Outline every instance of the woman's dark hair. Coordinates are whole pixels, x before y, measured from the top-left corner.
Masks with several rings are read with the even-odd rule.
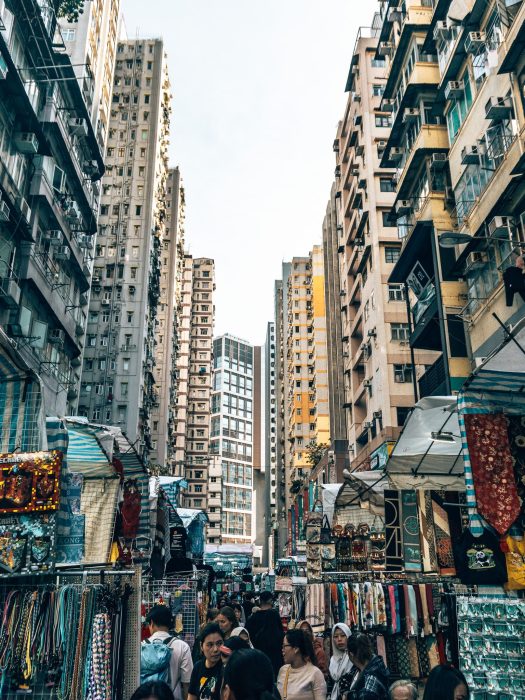
[[[238,636],[234,637],[231,637],[227,640],[225,640],[223,646],[227,647],[233,651],[246,650],[250,649],[249,643],[245,640]]]
[[[309,661],[316,666],[318,665],[316,656],[310,636],[300,629],[287,630],[285,637],[290,646],[298,648],[301,655],[304,659]]]
[[[351,635],[347,641],[347,650],[353,654],[357,658],[359,662],[364,663],[369,662],[373,655],[373,649],[371,639],[365,634],[358,634],[356,635]]]
[[[207,636],[214,634],[218,634],[222,637],[224,636],[218,624],[216,623],[207,623],[203,628],[200,633],[199,638],[200,643],[201,647],[202,647]]]
[[[253,649],[234,651],[224,670],[223,684],[228,685],[236,700],[274,700],[273,689],[274,677],[272,665],[268,658],[263,652]]]
[[[219,609],[217,608],[209,608],[207,612],[206,618],[207,622],[211,622],[216,619],[219,613]]]
[[[464,684],[467,689],[467,693],[470,698],[470,692],[467,681],[464,676],[459,670],[447,665],[440,665],[433,668],[429,675],[425,688],[423,700],[454,700],[454,692],[458,685]]]
[[[241,612],[242,614],[243,609],[241,605],[238,603],[236,602],[231,604],[231,608],[235,611],[237,610]]]
[[[224,616],[232,625],[232,629],[238,626],[238,621],[234,611],[232,607],[226,606],[219,610],[219,614]]]
[[[151,681],[143,684],[134,692],[130,700],[148,700],[152,699],[157,700],[173,700],[174,696],[172,691],[168,684],[162,681]]]

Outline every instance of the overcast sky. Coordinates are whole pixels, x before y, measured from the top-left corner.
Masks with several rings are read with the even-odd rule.
[[[164,37],[174,98],[171,134],[171,164],[180,166],[186,190],[186,245],[192,254],[216,259],[216,334],[229,332],[257,344],[264,342],[267,321],[273,318],[273,281],[280,277],[281,261],[307,254],[313,244],[321,242],[321,228],[335,168],[332,145],[345,103],[344,88],[358,27],[369,26],[378,3],[374,0],[122,0],[128,37]]]

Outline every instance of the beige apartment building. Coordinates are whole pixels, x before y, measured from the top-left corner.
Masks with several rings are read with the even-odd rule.
[[[107,142],[109,121],[110,117],[113,76],[116,57],[119,26],[120,0],[86,0],[83,5],[83,11],[76,22],[67,22],[64,18],[60,19],[60,32],[74,71],[77,77],[100,148],[104,151]]]
[[[79,412],[93,421],[120,425],[146,462],[153,448],[151,413],[160,401],[155,376],[155,344],[158,340],[157,316],[159,308],[163,244],[166,231],[166,187],[168,171],[167,153],[169,132],[171,94],[163,43],[159,40],[137,40],[118,43],[106,154],[106,172],[102,182],[102,195],[91,292],[79,407]]]
[[[506,294],[504,276],[514,266],[516,255],[523,250],[525,201],[523,88],[524,78],[523,40],[525,9],[523,2],[434,2],[406,2],[399,12],[390,1],[382,3],[382,26],[378,53],[390,59],[382,108],[391,112],[393,124],[382,164],[397,167],[397,188],[394,208],[402,244],[401,255],[389,279],[405,285],[409,291],[411,348],[433,351],[435,359],[418,380],[418,396],[457,392],[474,366],[495,348],[503,337],[502,323],[514,324],[523,318],[523,301],[519,295]]]
[[[185,503],[186,507],[206,510],[208,505],[208,487],[209,471],[212,460],[210,452],[210,427],[213,355],[215,268],[213,259],[205,258],[191,259],[191,295],[186,416],[185,421],[184,472],[188,487],[185,494]],[[184,300],[189,291],[184,287]],[[185,286],[188,279],[185,274]]]
[[[415,399],[414,385],[416,372],[422,371],[419,366],[431,361],[425,356],[413,357],[409,345],[409,332],[404,285],[389,283],[389,277],[400,255],[401,245],[395,223],[390,216],[395,197],[395,170],[381,169],[380,162],[391,130],[391,114],[380,107],[386,83],[387,65],[385,58],[376,54],[379,35],[379,22],[375,15],[372,28],[360,29],[352,58],[346,88],[348,99],[343,119],[339,125],[334,145],[336,156],[336,210],[338,239],[343,361],[347,434],[352,469],[370,469],[384,465],[393,444]]]
[[[177,370],[182,314],[182,291],[184,267],[185,213],[185,194],[179,168],[169,170],[166,185],[166,217],[161,255],[160,282],[160,296],[156,321],[157,341],[155,352],[155,367],[154,372],[156,388],[155,396],[156,400],[152,407],[152,451],[150,457],[151,463],[160,465],[172,471],[172,463],[175,459],[175,448],[176,444],[175,431],[177,392]]]

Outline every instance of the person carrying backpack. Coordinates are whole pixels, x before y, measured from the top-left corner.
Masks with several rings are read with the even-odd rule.
[[[190,647],[186,642],[171,635],[169,631],[173,623],[173,619],[170,609],[164,605],[155,605],[147,615],[146,620],[149,626],[150,637],[141,643],[141,683],[156,681],[164,681],[169,685],[173,692],[175,700],[186,700],[193,667]]]

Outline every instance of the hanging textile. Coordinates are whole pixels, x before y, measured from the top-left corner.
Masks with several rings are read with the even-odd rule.
[[[433,491],[431,493],[433,518],[436,543],[436,551],[439,569],[441,575],[452,575],[456,574],[448,514],[443,505],[443,499],[439,492]]]
[[[385,552],[386,570],[394,572],[403,570],[403,556],[400,511],[399,495],[398,491],[392,490],[385,490],[384,494],[385,500],[385,523],[386,545]]]
[[[421,560],[420,535],[416,494],[415,490],[403,490],[400,492],[402,535],[404,567],[406,571],[421,571]]]
[[[420,533],[422,564],[423,572],[437,572],[438,566],[434,525],[431,495],[429,491],[416,490],[417,498]]]
[[[469,414],[465,416],[465,424],[468,447],[474,480],[474,485],[479,513],[501,534],[505,533],[517,518],[521,507],[514,478],[514,461],[510,451],[507,418],[501,414]]]

